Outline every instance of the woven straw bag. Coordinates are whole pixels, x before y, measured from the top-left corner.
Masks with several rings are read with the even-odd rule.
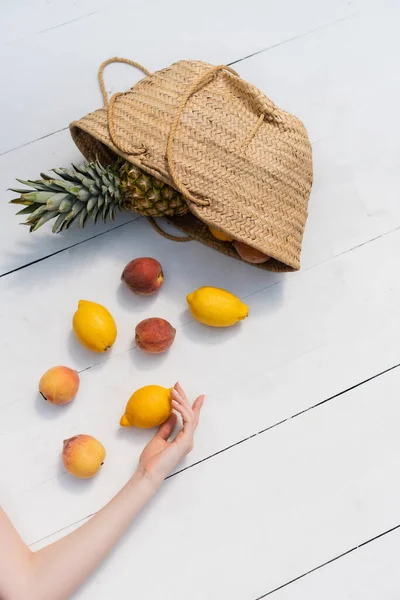
[[[113,58],[102,64],[99,75],[105,106],[72,123],[70,128],[73,139],[87,160],[98,158],[103,165],[115,161],[118,155],[180,191],[187,201],[188,213],[167,219],[191,239],[196,239],[232,257],[239,258],[232,244],[218,241],[211,235],[208,224],[272,257],[270,261],[257,266],[272,271],[291,271],[300,269],[300,254],[312,181],[312,155],[310,142],[303,124],[294,116],[279,108],[257,88],[242,79],[228,66],[214,66],[198,61],[180,61],[169,67],[151,74],[138,64],[126,59]],[[126,62],[142,69],[147,75],[125,93],[115,94],[108,103],[103,80],[103,68],[111,62]]]

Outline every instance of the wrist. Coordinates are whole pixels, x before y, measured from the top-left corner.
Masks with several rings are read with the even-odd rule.
[[[154,494],[161,486],[165,478],[160,478],[150,473],[143,467],[139,466],[137,470],[132,477],[130,481],[133,485],[138,485],[150,493]]]

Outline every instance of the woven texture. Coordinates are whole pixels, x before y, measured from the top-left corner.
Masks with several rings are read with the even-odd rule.
[[[182,192],[188,202],[189,215],[168,219],[192,237],[228,255],[238,257],[232,245],[218,241],[212,237],[204,223],[220,229],[233,237],[272,257],[270,261],[258,266],[267,270],[286,271],[299,269],[301,248],[312,181],[312,157],[310,141],[303,125],[296,117],[278,108],[257,88],[243,80],[228,67],[216,67],[197,61],[182,61],[146,77],[125,93],[116,95],[108,107],[102,108],[71,124],[71,134],[82,153],[89,161],[97,158],[104,164],[111,163],[119,155]]]

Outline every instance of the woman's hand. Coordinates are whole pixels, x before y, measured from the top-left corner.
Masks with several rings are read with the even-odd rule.
[[[152,481],[159,486],[165,478],[188,453],[193,449],[194,443],[194,434],[198,424],[200,412],[204,399],[203,395],[197,398],[191,407],[184,391],[178,382],[174,387],[171,393],[173,409],[181,415],[183,423],[183,427],[172,441],[168,440],[174,429],[177,419],[177,415],[173,412],[164,424],[162,424],[153,439],[147,444],[142,453],[139,462],[139,470]]]

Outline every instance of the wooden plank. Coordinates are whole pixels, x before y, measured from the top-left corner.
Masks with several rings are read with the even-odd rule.
[[[302,597],[311,600],[338,600],[375,600],[379,598],[386,600],[395,600],[399,597],[400,587],[398,572],[398,558],[400,550],[400,530],[398,529],[370,542],[299,580],[270,595],[271,600],[297,600]]]
[[[130,224],[101,238],[96,238],[87,242],[84,247],[78,246],[0,279],[0,302],[4,308],[0,317],[0,321],[6,332],[4,339],[10,360],[19,362],[26,350],[26,358],[31,357],[25,366],[33,376],[51,360],[68,363],[81,370],[108,359],[132,348],[134,328],[138,321],[155,314],[168,319],[177,327],[189,322],[191,318],[187,311],[186,296],[192,290],[206,283],[226,287],[242,297],[279,281],[280,275],[264,272],[229,258],[199,244],[189,243],[184,246],[169,241],[157,234],[144,219]],[[118,339],[110,354],[104,355],[91,353],[78,346],[71,335],[71,320],[80,298],[97,301],[108,307],[114,315],[119,327]],[[150,298],[141,298],[131,293],[120,281],[122,271],[126,263],[134,257],[151,255],[161,260],[165,273],[165,282],[161,292]],[[33,351],[39,341],[41,346],[40,355]],[[23,340],[25,345],[25,351],[20,347]]]
[[[3,45],[19,41],[28,36],[33,40],[37,34],[45,33],[49,29],[62,27],[75,20],[86,19],[102,11],[107,11],[108,18],[113,20],[114,15],[123,13],[132,16],[132,3],[125,0],[116,0],[112,3],[108,0],[76,0],[72,3],[68,0],[57,0],[57,2],[50,2],[46,0],[18,0],[18,2],[8,3],[4,8],[2,15],[2,37],[0,44]],[[175,16],[188,8],[181,2],[169,2],[170,11],[165,11],[162,1],[152,1],[153,16],[152,21],[146,23],[144,19],[148,16],[149,12],[143,13],[143,6],[134,5],[135,19],[135,25],[139,17],[144,27],[160,26],[162,17],[167,23]],[[322,7],[318,3],[305,5],[311,14],[305,16],[309,19],[315,19],[317,15],[336,18],[341,8],[345,9],[347,4],[343,1],[338,3],[331,0]],[[276,2],[272,0],[252,4],[252,9],[259,12],[268,10],[269,16],[274,18],[276,10]],[[221,3],[214,7],[214,15],[221,18],[225,15],[225,21],[232,18],[229,13],[236,11],[226,11],[225,4]],[[293,17],[297,16],[296,7],[290,6]],[[206,23],[201,14],[197,14],[198,21]],[[154,15],[160,15],[160,24]],[[241,9],[237,8],[236,13]],[[288,14],[288,19],[292,18]]]
[[[149,303],[132,297],[116,285],[122,265],[128,257],[126,239],[114,240],[106,257],[96,255],[96,240],[87,243],[81,267],[67,256],[61,265],[58,256],[2,279],[0,295],[8,308],[0,317],[4,353],[0,421],[0,471],[2,475],[4,502],[12,512],[28,542],[33,542],[96,511],[128,476],[149,433],[119,430],[118,420],[132,391],[150,382],[170,385],[179,378],[192,395],[206,391],[208,400],[195,451],[185,464],[189,465],[305,409],[400,362],[397,340],[399,322],[400,280],[393,278],[400,249],[400,230],[313,269],[266,288],[260,273],[222,257],[214,258],[211,250],[200,247],[196,271],[190,245],[183,255],[176,245],[160,238],[160,254],[166,267],[165,289]],[[99,359],[79,348],[71,333],[70,319],[79,296],[100,301],[113,311],[121,332],[114,351],[105,361],[81,374],[80,397],[65,410],[44,404],[35,391],[41,372],[57,363],[85,369]],[[211,330],[191,321],[185,310],[185,292],[206,283],[223,285],[245,298],[250,307],[250,318],[239,327],[224,331]],[[101,439],[110,453],[105,472],[89,484],[71,482],[58,461],[62,439],[85,430]],[[176,343],[168,354],[151,358],[131,348],[134,325],[147,316],[163,316],[178,327]],[[136,222],[132,227],[132,250],[137,243],[144,253],[154,243]],[[39,519],[27,518],[24,506],[47,506],[51,499],[52,507],[68,502],[67,511],[44,510]],[[10,445],[18,447],[11,465],[8,460]],[[68,503],[69,494],[79,494],[79,503]],[[55,283],[54,267],[59,275]]]
[[[304,0],[301,6],[289,0],[250,0],[245,7],[228,11],[225,3],[205,0],[195,16],[181,0],[171,2],[141,3],[126,1],[117,3],[116,8],[98,12],[89,18],[76,20],[65,25],[16,42],[0,48],[1,81],[13,83],[7,87],[7,94],[0,97],[0,113],[2,117],[2,136],[0,142],[0,154],[68,126],[69,122],[101,106],[102,102],[96,79],[97,69],[104,59],[117,55],[130,57],[142,63],[150,70],[161,68],[183,58],[194,58],[215,63],[227,63],[300,35],[347,15],[352,11],[344,0],[332,0],[322,3],[317,0]],[[112,91],[127,89],[142,76],[129,67],[118,65],[107,76],[107,90]]]
[[[241,75],[268,93],[277,104],[298,115],[305,123],[313,141],[330,137],[342,137],[343,162],[352,157],[355,166],[366,166],[368,158],[372,167],[376,150],[387,152],[386,142],[392,151],[398,142],[392,130],[388,126],[390,122],[390,109],[394,104],[399,93],[396,76],[391,76],[400,44],[396,35],[396,20],[400,12],[398,2],[390,6],[383,4],[350,14],[347,18],[307,35],[270,49],[266,52],[249,58],[240,65]],[[388,103],[380,121],[371,117],[376,101],[383,98]],[[371,36],[374,31],[379,37],[380,48],[378,54],[371,45]],[[380,135],[379,123],[385,127],[385,135]],[[382,69],[381,53],[388,59]],[[376,144],[365,144],[373,138]],[[357,154],[353,145],[357,143]]]
[[[397,371],[292,420],[294,415],[399,362],[397,337],[400,288],[395,278],[400,242],[399,230],[334,260],[329,259],[399,226],[399,207],[393,192],[398,189],[398,141],[387,117],[398,94],[393,55],[397,52],[394,12],[358,17],[328,30],[332,33],[296,44],[289,62],[284,44],[269,57],[275,64],[271,71],[263,60],[255,69],[273,82],[271,97],[288,107],[302,93],[300,111],[315,141],[316,178],[303,260],[304,272],[286,277],[265,274],[218,255],[193,243],[183,248],[156,237],[144,222],[135,223],[2,279],[0,283],[0,320],[3,354],[3,394],[0,401],[0,443],[1,501],[30,544],[81,520],[101,506],[128,477],[149,434],[118,430],[118,419],[128,396],[139,385],[152,382],[169,384],[179,377],[192,395],[204,389],[208,397],[195,451],[181,467],[189,466],[267,428],[275,428],[175,476],[104,567],[77,597],[108,598],[111,592],[139,591],[140,597],[187,597],[187,585],[197,583],[191,598],[256,598],[396,524],[399,490],[392,473],[397,469]],[[252,317],[241,327],[220,333],[200,328],[185,312],[184,293],[206,282],[227,287],[248,300]],[[112,354],[101,365],[76,345],[70,333],[70,319],[77,300],[83,295],[105,303],[116,315],[121,334]],[[64,473],[58,457],[62,438],[84,430],[103,440],[109,453],[102,473],[92,482],[76,482]],[[138,301],[117,285],[121,268],[133,256],[146,253],[160,256],[169,276],[162,294],[147,302]],[[44,404],[34,391],[41,372],[55,362],[67,362],[85,370],[79,399],[64,411]],[[131,349],[133,328],[138,319],[158,314],[178,325],[177,343],[168,355],[153,360]],[[26,264],[28,256],[42,257],[48,234],[17,240],[5,220],[8,243],[0,252],[14,268]],[[371,115],[381,99],[375,90],[375,80],[390,103],[379,119],[388,139],[380,140],[381,130]],[[380,44],[385,57],[371,56],[370,41],[378,29],[388,35]],[[8,174],[31,160],[35,143],[22,161],[8,164]],[[281,74],[298,72],[296,95]],[[184,44],[184,49],[204,45],[204,31]],[[93,44],[94,28],[82,27],[89,37],[78,45]],[[53,116],[63,116],[62,98],[57,96]],[[189,539],[190,552],[182,552],[175,540]],[[346,52],[339,53],[337,69],[332,56],[343,43]],[[65,147],[51,142],[61,161]],[[184,574],[176,591],[177,563]],[[48,242],[59,250],[70,242]],[[299,7],[308,19],[311,5]],[[232,21],[219,20],[232,31]],[[42,92],[53,93],[45,82]]]
[[[354,166],[352,181],[342,181],[339,167],[335,167],[341,159],[342,149],[340,140],[331,138],[314,144],[315,181],[310,204],[310,212],[305,234],[301,268],[306,269],[389,231],[400,225],[400,205],[395,199],[397,184],[400,188],[400,168],[392,171],[389,167],[371,167],[376,179],[370,180],[369,168]],[[52,235],[50,226],[44,226],[32,235],[24,227],[18,225],[23,219],[15,215],[17,208],[4,202],[0,206],[0,211],[4,233],[0,238],[0,276],[13,270],[104,232],[136,218],[137,213],[119,213],[115,222],[88,224],[83,230],[73,227],[62,234]],[[19,176],[24,170],[24,177],[35,178],[41,170],[49,170],[52,166],[68,165],[72,162],[79,162],[81,157],[69,138],[68,132],[62,132],[34,144],[37,151],[33,152],[33,147],[28,146],[0,158],[0,187],[5,188],[15,184],[10,175]],[[373,183],[380,176],[385,192],[380,196]],[[106,252],[108,237],[99,241]],[[393,154],[393,164],[400,163],[399,154]],[[372,184],[367,188],[361,183],[366,179]],[[353,168],[350,158],[347,169]],[[8,191],[7,198],[16,196]],[[363,189],[358,190],[355,180]],[[156,251],[156,245],[150,252]]]
[[[400,489],[397,479],[391,475],[399,469],[398,435],[400,370],[398,369],[350,392],[339,398],[231,449],[169,480],[102,567],[75,597],[87,600],[109,598],[111,594],[124,595],[129,589],[144,600],[160,597],[177,600],[188,598],[188,589],[193,600],[228,598],[232,600],[255,599],[327,560],[398,524]],[[62,511],[69,500],[81,504],[89,494],[96,494],[95,485],[85,488],[71,485],[65,492],[62,505],[51,489],[51,512]],[[39,510],[46,511],[50,499]],[[323,597],[344,598],[325,593]],[[179,586],[175,583],[179,571]],[[364,598],[363,593],[352,597]],[[390,598],[396,596],[368,596]]]
[[[18,225],[23,222],[24,218],[16,215],[20,207],[9,204],[5,201],[18,196],[12,192],[7,192],[0,205],[1,228],[0,243],[0,276],[20,267],[45,257],[128,222],[138,218],[137,213],[118,213],[115,222],[108,222],[104,224],[100,219],[96,225],[89,221],[83,230],[75,226],[63,233],[55,235],[51,233],[51,226],[46,225],[33,234],[29,234],[28,227]],[[62,166],[69,167],[71,163],[82,163],[82,156],[72,141],[68,131],[63,131],[0,157],[0,189],[6,190],[11,187],[22,187],[14,178],[31,179],[38,179],[42,171],[50,173],[50,169]]]
[[[399,206],[397,190],[400,183],[400,141],[396,129],[392,125],[392,114],[400,99],[400,87],[395,65],[400,51],[400,42],[396,28],[400,13],[400,3],[375,4],[336,24],[253,57],[241,63],[240,70],[242,76],[267,92],[277,104],[298,115],[306,125],[313,143],[315,177],[310,206],[310,215],[303,253],[303,265],[315,264],[313,257],[318,253],[318,261],[349,249],[348,239],[355,246],[381,234],[386,227],[393,228],[399,225]],[[376,119],[376,108],[384,99],[385,108]],[[379,52],[370,40],[377,37]]]
[[[99,11],[109,6],[109,0],[75,0],[72,2],[69,0],[58,0],[54,2],[47,0],[19,0],[16,2],[9,2],[5,4],[2,11],[1,32],[2,32],[0,44],[7,45],[11,42],[19,42],[25,38],[29,37],[31,44],[36,34],[45,32],[50,29],[61,27],[67,23],[79,19],[84,19],[89,17],[94,13]],[[114,0],[114,6],[118,3]]]
[[[303,268],[308,268],[380,235],[400,225],[400,205],[397,199],[397,190],[400,186],[400,144],[394,128],[389,125],[390,112],[384,112],[379,121],[385,128],[385,137],[379,135],[377,121],[368,120],[368,128],[364,124],[367,111],[371,113],[377,100],[374,87],[369,95],[365,90],[376,80],[388,96],[397,101],[399,92],[393,79],[383,77],[379,61],[368,59],[369,71],[362,69],[361,47],[366,57],[373,51],[369,42],[375,23],[375,15],[367,13],[327,28],[326,35],[317,32],[240,63],[237,67],[244,77],[254,81],[282,105],[298,113],[309,127],[314,144],[315,179],[310,205],[310,216],[307,226],[302,259]],[[98,231],[94,226],[83,232],[70,230],[62,236],[53,236],[47,227],[29,237],[24,227],[16,227],[17,220],[12,207],[3,202],[0,206],[0,218],[6,235],[0,237],[0,275],[93,235]],[[34,177],[41,171],[55,166],[68,165],[71,160],[79,160],[79,153],[75,150],[67,132],[62,133],[0,157],[0,187],[6,188],[13,184],[15,176]],[[329,75],[329,89],[336,89],[331,103],[327,95],[325,69]],[[383,30],[389,13],[382,12],[380,25]],[[282,77],[282,73],[290,73],[292,61],[295,66],[292,77]],[[394,46],[386,59],[390,62],[396,54]],[[372,130],[374,137],[374,144],[367,143]],[[309,81],[309,86],[301,86],[301,80]],[[332,57],[338,55],[338,69]],[[359,74],[357,80],[352,76],[355,69]],[[359,91],[360,85],[364,92],[361,100]]]

